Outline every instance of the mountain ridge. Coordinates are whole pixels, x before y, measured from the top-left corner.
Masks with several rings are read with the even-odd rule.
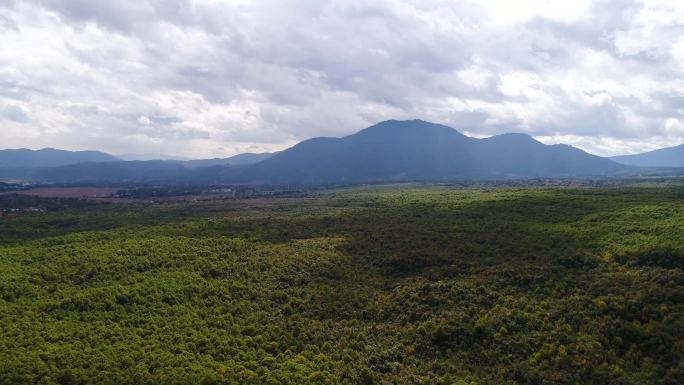
[[[0,150],[0,168],[25,168],[54,167],[89,162],[113,162],[120,161],[120,159],[109,154],[99,151],[69,151],[48,147],[38,150],[33,150],[25,148]]]
[[[188,161],[160,161],[114,162],[108,164],[86,163],[58,167],[28,170],[0,170],[0,178],[26,179],[53,182],[78,182],[82,181],[113,182],[159,182],[251,184],[343,184],[416,181],[443,181],[463,179],[519,179],[547,177],[597,177],[629,172],[631,168],[567,145],[546,145],[523,133],[510,133],[484,138],[469,137],[450,127],[420,120],[391,120],[381,122],[349,135],[337,138],[321,137],[307,139],[285,150],[271,154],[241,154],[233,157]],[[238,159],[244,161],[231,163],[230,159]]]
[[[622,164],[634,166],[649,167],[684,167],[684,144],[680,144],[680,145],[658,149],[638,154],[616,156],[609,158],[615,161]]]
[[[479,139],[469,137],[448,126],[417,120],[398,121],[391,120],[382,122],[350,135],[339,138],[313,138],[302,142],[272,157],[254,165],[243,175],[245,181],[256,183],[265,181],[286,183],[293,182],[315,183],[320,182],[366,182],[375,181],[442,180],[465,178],[504,178],[521,177],[610,175],[626,167],[567,145],[546,145],[525,134],[517,133],[505,134]]]

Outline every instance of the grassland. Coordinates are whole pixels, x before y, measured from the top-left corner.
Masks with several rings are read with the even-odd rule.
[[[158,204],[108,204],[12,195],[0,197],[0,208],[43,208],[46,212],[17,211],[0,219],[0,384],[566,384],[681,384],[684,380],[684,188],[678,186],[592,189],[552,188],[469,189],[392,187],[327,191],[308,198],[249,199]]]

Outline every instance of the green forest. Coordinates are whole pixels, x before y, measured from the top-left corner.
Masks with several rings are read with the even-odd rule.
[[[411,185],[336,189],[293,198],[262,198],[156,203],[135,202],[105,203],[14,195],[0,197],[0,384],[441,384],[448,385],[519,384],[684,384],[684,188],[677,185],[599,188],[461,188]]]

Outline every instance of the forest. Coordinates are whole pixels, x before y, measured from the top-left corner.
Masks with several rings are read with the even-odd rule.
[[[0,385],[35,384],[441,384],[445,385],[638,384],[684,384],[684,185],[645,185],[610,187],[472,187],[399,185],[331,189],[293,197],[224,198],[202,201],[109,203],[0,194],[0,338]]]

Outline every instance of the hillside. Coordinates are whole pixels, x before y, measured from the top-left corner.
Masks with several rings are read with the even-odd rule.
[[[610,158],[619,163],[632,166],[653,167],[684,167],[684,144],[673,147],[664,148],[644,153],[631,155],[617,156]]]

